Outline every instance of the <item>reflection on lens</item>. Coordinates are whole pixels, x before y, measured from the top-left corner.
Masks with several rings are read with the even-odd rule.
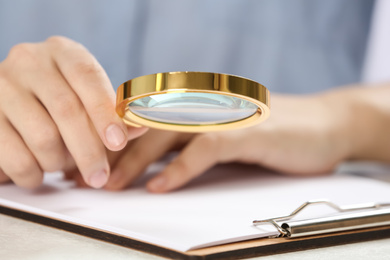
[[[129,104],[129,110],[136,115],[146,119],[164,123],[186,125],[207,125],[227,123],[244,119],[251,116],[256,113],[257,106],[249,101],[236,97],[225,95],[209,93],[188,92],[184,93],[171,93],[157,94],[138,99]]]

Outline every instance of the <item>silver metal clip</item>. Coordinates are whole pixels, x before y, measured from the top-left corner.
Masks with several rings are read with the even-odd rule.
[[[277,228],[280,234],[280,237],[290,237],[288,238],[343,231],[364,228],[380,226],[390,225],[390,207],[390,203],[371,203],[363,205],[356,205],[341,207],[328,200],[314,200],[306,202],[300,206],[289,215],[285,216],[261,220],[254,220],[253,225],[267,224],[271,224]],[[339,212],[354,212],[349,214],[340,214],[336,216],[323,217],[314,219],[284,222],[278,225],[277,221],[288,221],[299,213],[305,208],[315,204],[324,204],[329,206]]]

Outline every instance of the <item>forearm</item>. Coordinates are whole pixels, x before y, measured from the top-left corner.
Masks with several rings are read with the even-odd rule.
[[[328,105],[334,116],[332,119],[335,126],[335,132],[338,133],[339,141],[344,143],[347,151],[345,160],[373,160],[377,161],[390,162],[390,83],[371,87],[354,87],[341,89],[328,92],[323,94],[323,98]]]

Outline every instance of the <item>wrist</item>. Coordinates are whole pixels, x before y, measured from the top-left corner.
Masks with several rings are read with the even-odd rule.
[[[344,98],[333,92],[326,92],[317,96],[318,102],[322,104],[324,109],[323,118],[325,126],[325,130],[324,134],[326,139],[331,147],[333,155],[333,157],[337,164],[350,159],[352,152],[355,148],[354,147],[354,137],[351,136],[350,133],[352,127],[351,118],[351,107],[345,103]]]
[[[378,87],[354,87],[341,89],[324,94],[325,99],[328,101],[331,111],[333,124],[333,131],[344,152],[342,160],[365,160],[390,161],[390,136],[388,132],[390,128],[390,108],[388,99],[389,95],[389,88],[385,86],[384,88]]]

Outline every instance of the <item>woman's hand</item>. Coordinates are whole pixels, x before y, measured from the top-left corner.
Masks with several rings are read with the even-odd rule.
[[[296,96],[283,96],[273,95],[272,100],[271,117],[265,122],[256,126],[239,130],[192,135],[180,133],[152,130],[130,143],[126,149],[116,156],[112,174],[108,183],[105,188],[111,190],[118,190],[127,187],[144,171],[149,164],[157,160],[169,151],[181,149],[179,155],[159,174],[149,181],[147,187],[150,191],[159,193],[173,190],[181,187],[204,172],[215,164],[233,162],[233,161],[259,165],[282,173],[300,175],[310,175],[328,173],[340,162],[348,157],[349,151],[348,139],[344,138],[347,126],[333,114],[334,112],[324,98],[317,96],[300,97]],[[340,116],[344,111],[338,111]]]
[[[77,167],[86,183],[92,187],[99,188],[105,185],[110,173],[110,169],[105,148],[114,151],[124,148],[128,140],[136,137],[144,133],[146,129],[127,128],[120,118],[115,114],[115,93],[105,72],[95,58],[80,44],[63,37],[52,37],[44,42],[34,44],[28,43],[21,44],[12,48],[8,56],[0,65],[0,182],[11,180],[18,185],[24,187],[37,187],[42,181],[43,171],[49,171],[65,170]]]

